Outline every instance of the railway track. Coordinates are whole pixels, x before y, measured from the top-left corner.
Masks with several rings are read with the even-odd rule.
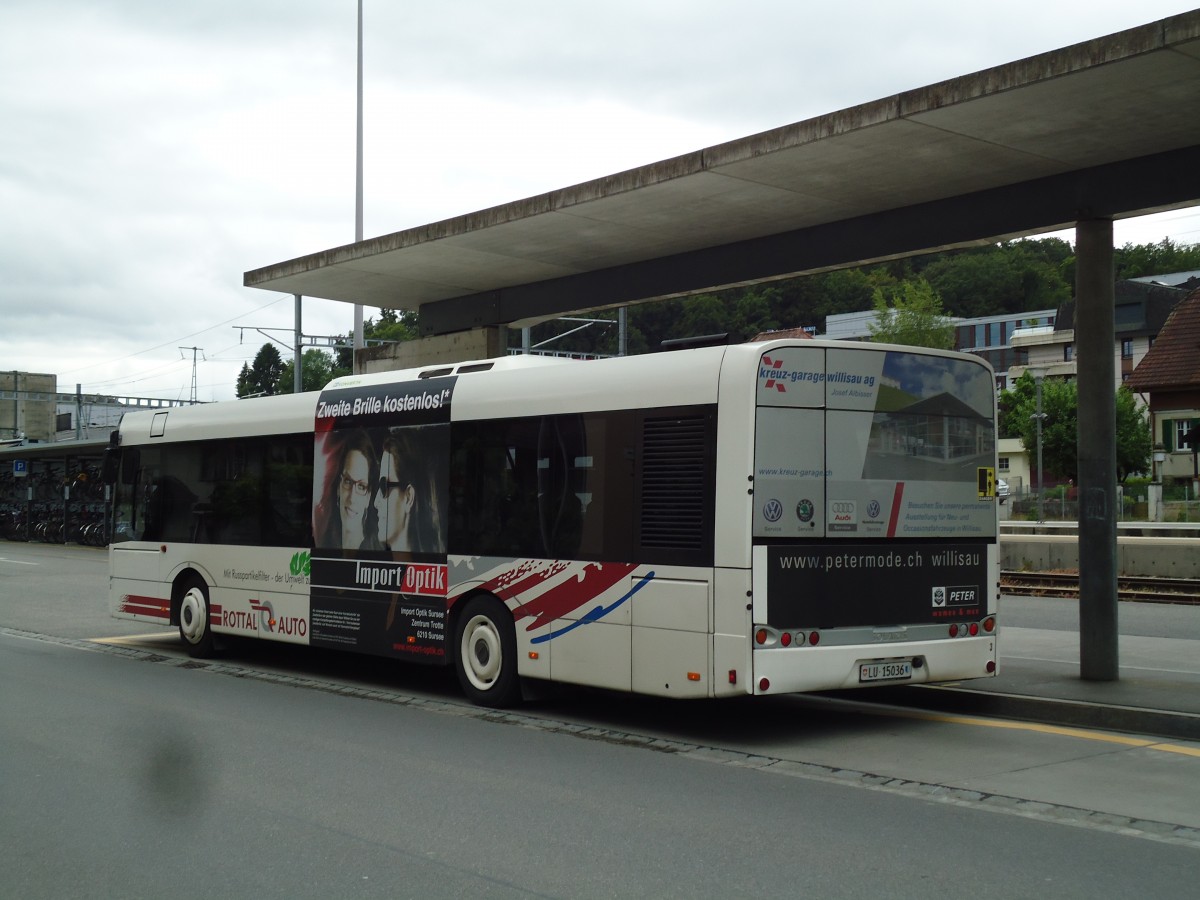
[[[1200,605],[1200,580],[1193,579],[1140,576],[1118,576],[1118,601],[1189,605]],[[1079,577],[1077,573],[1043,572],[1030,572],[1005,570],[1001,574],[1001,587],[1004,592],[1040,596],[1077,598],[1079,593]]]

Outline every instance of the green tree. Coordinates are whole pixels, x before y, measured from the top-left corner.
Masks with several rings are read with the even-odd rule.
[[[730,332],[731,314],[728,302],[718,296],[709,294],[690,298],[685,302],[683,313],[674,332],[670,337],[693,337]]]
[[[326,351],[316,348],[310,348],[303,351],[301,370],[302,390],[306,392],[320,390],[331,380],[336,377],[334,369],[334,357]],[[276,393],[293,393],[295,385],[294,368],[294,361],[290,360],[283,365],[276,387]]]
[[[1078,397],[1077,383],[1054,379],[1042,381],[1042,457],[1045,471],[1059,478],[1077,478],[1078,434],[1077,419]],[[1148,471],[1150,465],[1151,437],[1146,413],[1129,390],[1123,386],[1116,391],[1115,408],[1117,479],[1122,482],[1132,475]],[[1032,463],[1036,465],[1037,442],[1036,411],[1036,382],[1027,371],[1014,385],[1012,390],[1001,392],[1001,436],[1010,436],[1006,432],[1016,432]]]
[[[1020,274],[1003,255],[990,248],[984,252],[966,252],[948,256],[931,264],[923,270],[923,275],[942,299],[946,310],[957,316],[973,317],[1024,310],[1024,300]]]
[[[759,333],[783,327],[772,311],[780,305],[778,292],[774,287],[762,285],[740,292],[732,298],[732,315],[728,330],[732,341],[741,342],[752,338]],[[801,323],[788,323],[790,327]]]
[[[1200,269],[1200,244],[1178,244],[1165,237],[1160,243],[1136,245],[1126,244],[1114,251],[1114,264],[1117,280],[1188,271]]]
[[[1057,478],[1077,478],[1077,448],[1078,444],[1077,411],[1078,401],[1076,383],[1056,379],[1045,379],[1042,385],[1042,414],[1041,449],[1044,470]],[[1014,425],[1019,428],[1022,445],[1028,454],[1032,468],[1036,467],[1037,452],[1036,387],[1033,377],[1026,372],[1019,381],[1028,381],[1028,390],[1022,391],[1024,398],[1013,410]]]
[[[419,335],[417,313],[407,310],[381,309],[379,319],[368,319],[364,326],[364,339],[397,342],[404,342],[416,339]]]
[[[280,352],[273,343],[265,343],[259,350],[250,366],[243,365],[237,384],[237,396],[241,398],[254,395],[275,395],[283,364]]]
[[[830,314],[845,313],[865,310],[872,305],[876,286],[867,273],[860,269],[845,269],[814,276],[812,280],[821,303],[816,311],[821,319],[820,326],[824,329],[824,317]],[[792,318],[782,320],[794,326],[816,324],[811,312],[800,311]]]
[[[989,247],[936,255],[920,271],[941,297],[946,311],[953,315],[974,317],[1055,308],[1071,297],[1071,285],[1064,275],[1065,264],[1072,258],[1070,246],[1060,239],[1046,239],[1039,241],[1015,241]]]
[[[890,302],[885,288],[877,288],[874,297],[876,321],[868,326],[874,342],[947,349],[953,348],[954,327],[951,321],[942,314],[941,300],[926,280],[918,276],[901,282],[891,293]]]
[[[239,373],[236,385],[236,396],[240,398],[244,397],[253,392],[250,386],[252,376],[249,364],[245,362]]]
[[[824,332],[828,315],[855,312],[871,308],[874,290],[878,286],[864,270],[855,268],[839,270],[800,278],[771,283],[771,316],[779,324],[775,327],[787,328],[811,325]]]
[[[1024,432],[1022,416],[1032,415],[1036,407],[1036,382],[1032,375],[1027,371],[1012,384],[1011,388],[1002,391],[998,400],[998,434],[1000,438],[1022,438]]]
[[[1123,482],[1132,475],[1151,471],[1152,438],[1148,416],[1145,408],[1139,405],[1135,395],[1123,384],[1116,393],[1116,432],[1118,480]]]
[[[373,316],[364,320],[363,327],[363,337],[365,342],[377,341],[392,342],[402,342],[415,339],[419,336],[418,321],[418,314],[407,310],[381,309],[378,321]],[[351,373],[353,369],[353,333],[339,335],[343,345],[335,351],[332,377]]]

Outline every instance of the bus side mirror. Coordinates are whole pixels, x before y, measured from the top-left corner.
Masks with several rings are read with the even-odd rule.
[[[111,446],[105,449],[103,457],[101,474],[103,483],[109,485],[114,484],[117,480],[119,470],[120,458],[120,449],[115,446]]]
[[[102,463],[102,482],[111,485],[120,482],[126,484],[133,484],[136,479],[140,463],[140,454],[136,448],[128,448],[123,452],[118,446],[110,446],[105,451]]]

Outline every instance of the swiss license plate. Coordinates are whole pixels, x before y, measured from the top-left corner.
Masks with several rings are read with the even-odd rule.
[[[909,680],[912,676],[912,663],[908,661],[897,661],[893,662],[864,663],[860,664],[859,683],[901,680]]]

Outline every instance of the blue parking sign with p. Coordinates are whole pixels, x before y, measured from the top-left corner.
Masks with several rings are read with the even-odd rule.
[[[28,473],[27,464],[26,460],[17,459],[12,462],[14,477],[25,477]]]

